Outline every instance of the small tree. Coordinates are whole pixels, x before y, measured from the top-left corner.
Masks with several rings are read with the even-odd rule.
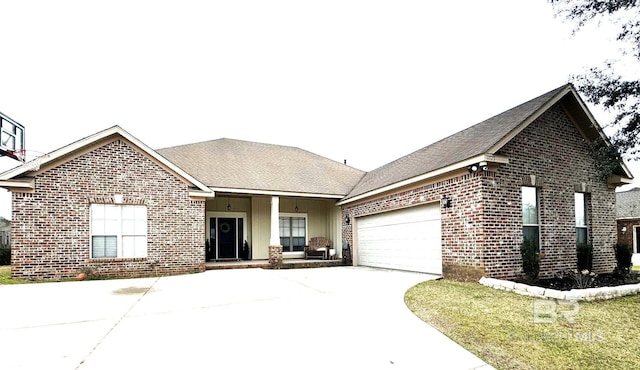
[[[523,270],[529,281],[533,281],[537,280],[539,272],[540,257],[538,249],[538,243],[533,240],[525,237],[521,245],[521,253],[523,265]]]
[[[617,243],[615,246],[615,255],[617,263],[617,270],[624,273],[628,272],[631,266],[632,252],[631,246],[625,243]]]

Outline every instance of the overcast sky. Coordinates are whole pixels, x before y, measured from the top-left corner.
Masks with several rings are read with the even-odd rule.
[[[50,151],[117,124],[154,149],[223,137],[295,146],[363,170],[371,170],[566,83],[570,75],[620,55],[612,33],[592,26],[572,37],[572,25],[555,18],[547,0],[425,1],[388,0],[258,1],[105,1],[0,1],[0,111],[26,126],[26,146],[31,154]],[[0,216],[10,217],[10,203],[6,192],[0,192]],[[603,127],[608,123],[608,115],[589,105]],[[0,160],[0,171],[13,167],[18,163],[6,158]],[[638,162],[630,162],[631,170],[640,177]]]

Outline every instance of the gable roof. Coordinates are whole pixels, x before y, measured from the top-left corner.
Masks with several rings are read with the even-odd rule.
[[[623,192],[616,192],[616,199],[617,219],[640,219],[640,188],[636,188]]]
[[[490,161],[504,163],[508,162],[508,158],[501,158],[495,154],[515,136],[552,106],[561,101],[572,116],[576,116],[578,122],[582,125],[579,129],[585,137],[591,140],[599,137],[609,143],[608,139],[589,111],[571,84],[567,84],[488,119],[439,141],[398,159],[368,173],[364,177],[339,204],[344,204],[402,186],[483,161]],[[622,177],[633,178],[623,163],[621,164]]]
[[[268,144],[223,138],[221,139],[159,149],[157,152],[212,189],[218,191],[259,194],[302,194],[311,196],[340,199],[344,197],[363,176],[363,171],[295,147]]]
[[[215,195],[211,190],[195,178],[160,155],[136,138],[117,125],[84,138],[51,152],[40,158],[25,163],[7,171],[0,173],[0,186],[11,188],[28,188],[31,186],[29,181],[20,181],[20,177],[28,175],[38,171],[36,167],[45,168],[69,157],[103,141],[107,141],[118,138],[124,139],[140,151],[158,162],[174,174],[193,186],[189,195],[209,197]],[[34,167],[35,161],[39,161],[38,165]]]

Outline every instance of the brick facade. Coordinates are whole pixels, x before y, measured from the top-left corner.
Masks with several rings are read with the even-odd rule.
[[[640,227],[640,219],[625,219],[623,220],[617,220],[617,242],[619,243],[628,245],[634,247],[634,227]],[[633,253],[638,253],[635,249]]]
[[[589,211],[588,227],[590,239],[594,247],[594,271],[599,272],[611,272],[615,266],[614,245],[616,241],[615,192],[596,177],[587,144],[561,106],[556,104],[506,144],[497,154],[509,157],[509,163],[500,166],[494,171],[460,172],[449,179],[343,206],[343,216],[355,217],[438,201],[446,194],[451,200],[452,208],[442,208],[442,251],[443,275],[448,278],[474,280],[482,276],[511,279],[520,277],[522,273],[520,246],[522,239],[522,221],[521,188],[524,184],[539,187],[541,249],[540,277],[549,276],[558,271],[576,268],[576,239],[574,205],[574,192],[579,191],[588,193]],[[343,239],[354,246],[352,223],[343,222]]]
[[[114,140],[57,166],[39,173],[35,178],[35,191],[28,193],[12,192],[13,219],[12,236],[12,271],[14,277],[36,279],[57,279],[77,276],[82,268],[88,267],[100,275],[113,276],[143,276],[180,273],[197,271],[204,262],[205,201],[189,199],[187,184],[135,149],[124,140]],[[122,204],[138,204],[147,206],[147,258],[90,259],[90,204],[95,203],[116,203],[115,195],[122,195]]]

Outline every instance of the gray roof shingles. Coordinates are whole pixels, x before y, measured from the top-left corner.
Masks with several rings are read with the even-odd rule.
[[[364,177],[352,190],[345,199],[352,198],[362,194],[418,176],[422,175],[485,153],[509,134],[568,86],[564,85],[549,92],[441,140],[398,159],[368,173]]]
[[[616,198],[617,218],[619,219],[640,218],[640,188],[635,188],[624,192],[620,192],[616,193]]]
[[[161,149],[156,151],[203,183],[213,188],[224,188],[343,195],[345,200],[437,170],[483,154],[495,154],[489,151],[560,94],[567,91],[568,85],[564,85],[542,95],[414,152],[367,173],[303,150],[291,147],[228,139],[221,139]]]
[[[160,149],[157,152],[201,182],[212,188],[224,188],[262,191],[296,192],[311,194],[333,195],[341,199],[364,175],[363,171],[295,147],[268,144],[222,138],[215,140]]]

